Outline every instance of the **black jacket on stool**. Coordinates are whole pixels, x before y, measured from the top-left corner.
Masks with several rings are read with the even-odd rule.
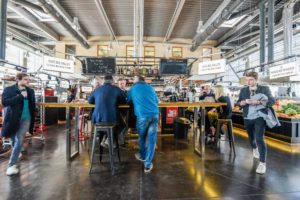
[[[18,88],[17,84],[13,85],[5,88],[2,95],[2,104],[4,108],[3,119],[3,124],[1,133],[2,137],[11,137],[15,135],[19,127],[23,110],[24,98],[21,94],[21,92]],[[28,87],[26,87],[28,101],[31,118],[31,125],[29,126],[33,127],[34,121],[35,103],[35,99],[34,90],[33,90]]]

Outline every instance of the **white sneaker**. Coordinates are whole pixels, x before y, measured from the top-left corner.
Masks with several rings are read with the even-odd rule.
[[[17,165],[13,165],[13,166],[7,168],[6,174],[9,176],[14,175],[19,173],[19,168],[18,170]]]
[[[258,149],[259,148],[255,148],[254,150],[253,148],[253,156],[255,159],[259,159],[260,155]]]
[[[153,168],[153,164],[151,163],[149,167],[145,167],[144,170],[145,173],[150,173]]]
[[[262,162],[260,162],[257,168],[256,173],[260,174],[264,174],[266,171],[266,164]]]

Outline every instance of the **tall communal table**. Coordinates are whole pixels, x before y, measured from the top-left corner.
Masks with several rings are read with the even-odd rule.
[[[67,161],[70,161],[79,154],[79,130],[78,126],[79,112],[79,108],[92,108],[95,106],[87,103],[39,103],[39,106],[47,108],[66,108],[66,157]],[[167,107],[190,107],[194,108],[194,115],[193,134],[194,132],[193,139],[194,151],[203,158],[205,155],[205,114],[206,116],[205,108],[216,108],[227,104],[225,103],[217,103],[195,102],[162,102],[158,104],[160,108]],[[71,132],[71,125],[70,112],[70,108],[76,108],[75,133],[75,150],[73,153],[71,150],[71,139],[72,141]],[[119,108],[129,108],[129,105],[120,105]],[[200,123],[198,125],[199,118],[199,113],[201,114]]]

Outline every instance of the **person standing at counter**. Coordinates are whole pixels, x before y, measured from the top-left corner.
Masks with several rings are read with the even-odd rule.
[[[254,72],[249,72],[246,76],[248,86],[241,89],[239,97],[237,104],[243,108],[243,114],[245,127],[248,133],[249,142],[253,149],[253,157],[260,160],[260,162],[257,168],[256,173],[260,174],[264,174],[266,171],[266,145],[264,139],[266,124],[265,120],[259,115],[259,112],[267,113],[267,108],[274,105],[275,101],[268,86],[262,86],[257,84],[258,80],[258,73]],[[259,96],[262,98],[255,98]]]
[[[9,176],[14,175],[20,173],[17,165],[22,148],[24,136],[29,130],[31,124],[34,123],[35,97],[34,90],[29,88],[29,76],[24,73],[19,73],[16,77],[17,83],[4,89],[2,97],[2,103],[4,107],[4,120],[2,129],[1,133],[3,137],[7,137],[11,138],[13,149],[9,161],[8,167],[6,173]]]
[[[75,101],[75,96],[71,88],[70,88],[68,89],[67,90],[67,96],[66,103],[71,103],[74,99]]]
[[[136,125],[139,136],[139,153],[136,153],[135,156],[137,160],[144,162],[144,172],[149,173],[153,169],[153,165],[152,161],[154,156],[156,143],[159,114],[158,103],[159,101],[154,89],[149,84],[145,83],[144,77],[140,76],[135,76],[134,81],[135,84],[132,86],[128,94],[128,102],[132,102],[134,106],[134,112],[137,117],[137,121]],[[148,145],[146,148],[146,138],[148,138]]]
[[[111,123],[115,124],[116,123],[117,125],[116,129],[119,129],[120,117],[118,105],[121,104],[125,104],[126,102],[126,98],[123,91],[118,87],[112,84],[113,82],[113,77],[110,75],[106,75],[104,78],[104,84],[96,89],[91,95],[88,101],[89,101],[90,104],[95,104],[95,107],[92,116],[92,121],[94,124],[101,123]],[[113,132],[116,133],[120,133],[117,130]]]
[[[128,110],[125,108],[121,108],[120,111],[121,118],[124,119],[124,120],[121,120],[120,125],[120,129],[121,129],[120,133],[119,142],[122,146],[123,145],[125,144],[125,136],[127,128],[125,123],[124,121],[126,118],[126,117]],[[127,93],[128,93],[126,89],[126,80],[124,78],[120,78],[118,81],[119,88],[123,91],[126,98],[127,98]]]
[[[121,77],[118,81],[119,88],[124,92],[127,97],[127,93],[128,93],[126,89],[126,80],[122,78]]]

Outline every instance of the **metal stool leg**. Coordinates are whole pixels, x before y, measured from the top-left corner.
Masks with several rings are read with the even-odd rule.
[[[99,150],[100,152],[99,156],[100,164],[102,162],[103,148],[101,144],[102,141],[104,137],[104,134],[100,134],[102,133],[100,131],[99,141],[100,145],[99,143]]]
[[[215,140],[217,141],[215,143],[217,146],[220,141],[219,139],[220,135],[220,129],[222,124],[218,119],[217,124],[217,128],[215,136]]]
[[[92,123],[91,132],[89,137],[88,148],[88,152],[90,152],[90,150],[92,142],[93,134],[94,126]]]
[[[231,121],[227,124],[229,125],[229,129],[228,132],[230,132],[230,141],[234,155],[235,157],[236,155],[235,146],[234,142],[235,144],[233,132],[233,128],[232,121]]]
[[[95,129],[94,132],[93,142],[91,155],[90,162],[90,166],[89,175],[91,173],[92,169],[93,162],[95,149],[96,143],[97,133],[97,129]]]
[[[115,171],[114,164],[114,160],[113,145],[113,132],[111,128],[108,131],[109,148],[109,152],[110,162],[112,174],[113,176]]]

